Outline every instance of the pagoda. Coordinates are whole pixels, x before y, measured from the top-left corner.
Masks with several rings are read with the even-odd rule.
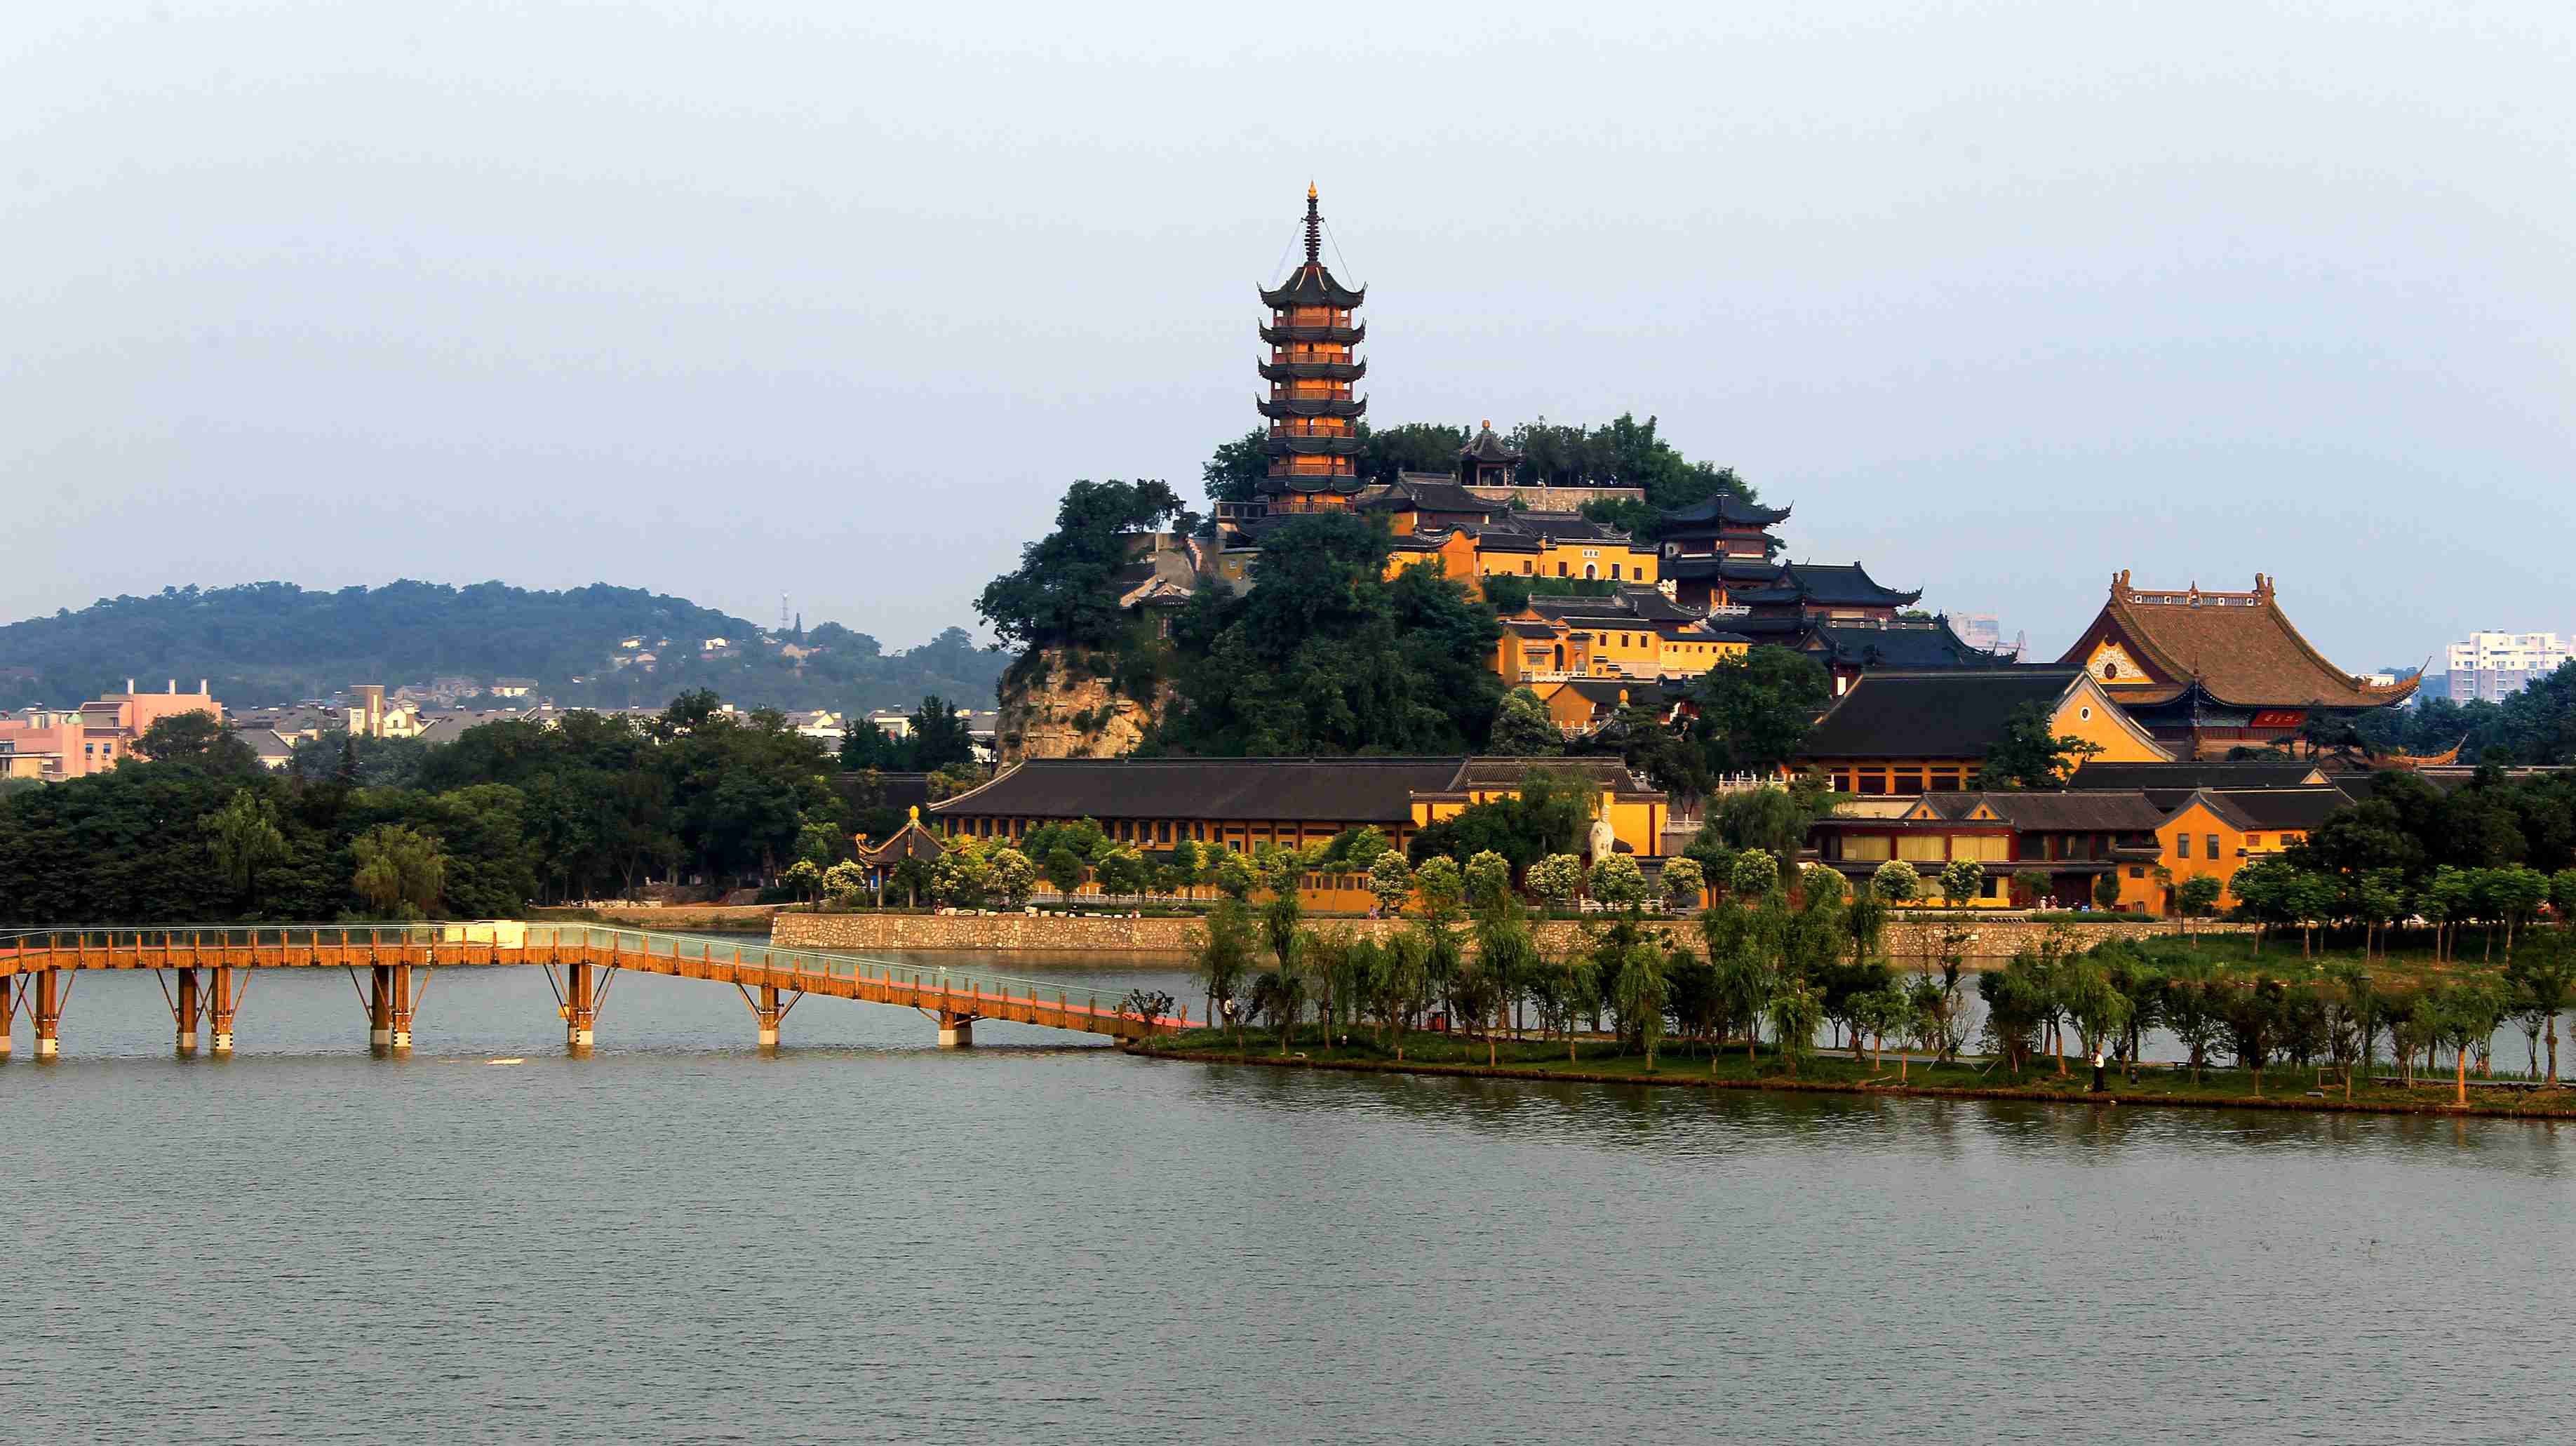
[[[1310,184],[1305,215],[1304,261],[1280,286],[1258,292],[1271,317],[1258,334],[1271,353],[1257,368],[1272,390],[1257,408],[1267,420],[1268,474],[1257,487],[1267,514],[1349,507],[1362,485],[1357,468],[1359,420],[1366,410],[1366,400],[1353,397],[1352,384],[1365,375],[1366,365],[1352,354],[1367,329],[1353,320],[1366,291],[1343,286],[1321,262],[1322,228],[1316,188]]]

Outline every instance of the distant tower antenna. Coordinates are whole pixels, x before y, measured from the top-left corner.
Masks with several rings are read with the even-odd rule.
[[[789,627],[790,618],[788,593],[783,590],[780,596],[779,621],[778,625],[780,633],[785,633]]]

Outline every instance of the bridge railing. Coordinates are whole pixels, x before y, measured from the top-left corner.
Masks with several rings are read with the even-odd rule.
[[[183,926],[73,925],[0,931],[0,958],[40,949],[88,953],[239,949],[314,950],[347,947],[423,948],[435,963],[440,950],[463,947],[508,950],[569,948],[715,966],[734,966],[803,979],[867,982],[929,993],[944,993],[983,1002],[1000,1000],[1109,1018],[1118,1014],[1118,997],[1051,981],[923,963],[589,924],[484,920],[461,921]]]

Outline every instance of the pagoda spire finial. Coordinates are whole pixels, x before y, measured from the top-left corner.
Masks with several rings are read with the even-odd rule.
[[[1310,180],[1305,221],[1305,245],[1306,261],[1309,266],[1318,264],[1320,257],[1321,236],[1317,189],[1314,183]]]

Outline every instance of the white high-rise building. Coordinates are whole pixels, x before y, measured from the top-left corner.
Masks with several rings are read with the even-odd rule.
[[[2477,631],[2447,648],[2448,696],[2456,701],[2500,701],[2553,672],[2576,656],[2576,641],[2553,632],[2513,632]]]

